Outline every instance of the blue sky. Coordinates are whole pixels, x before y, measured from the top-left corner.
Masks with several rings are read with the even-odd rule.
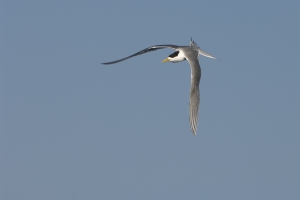
[[[123,1],[4,1],[0,3],[1,11],[0,66],[1,157],[0,198],[8,200],[19,199],[164,199],[300,199],[300,115],[299,62],[300,24],[299,1],[255,1]],[[197,137],[192,135],[189,125],[189,105],[190,71],[188,62],[174,63],[161,63],[173,50],[167,49],[153,52],[113,65],[106,66],[101,63],[125,57],[152,45],[165,44],[188,45],[191,37],[204,50],[221,59],[217,60],[200,57],[202,72],[200,87],[201,104]]]

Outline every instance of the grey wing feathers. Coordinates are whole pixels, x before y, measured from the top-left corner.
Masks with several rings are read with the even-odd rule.
[[[110,64],[114,64],[120,62],[121,62],[128,59],[133,57],[136,56],[146,53],[157,50],[165,48],[171,48],[175,49],[179,46],[173,45],[154,45],[156,46],[152,46],[142,50],[130,56],[126,57],[125,58],[110,62],[103,63],[101,63],[106,65]]]
[[[194,135],[196,135],[197,128],[198,122],[198,115],[200,103],[200,96],[199,87],[201,75],[201,70],[199,62],[197,58],[198,57],[195,57],[191,59],[187,58],[188,62],[190,63],[191,69],[191,80],[190,99],[190,123],[191,129]]]

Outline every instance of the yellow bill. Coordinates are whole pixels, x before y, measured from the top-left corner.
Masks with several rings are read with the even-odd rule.
[[[170,60],[171,59],[167,58],[162,61],[163,62],[169,62]]]

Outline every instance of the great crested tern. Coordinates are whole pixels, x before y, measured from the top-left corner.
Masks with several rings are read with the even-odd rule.
[[[169,62],[169,61],[174,63],[179,62],[186,60],[189,62],[191,69],[191,78],[190,101],[189,105],[190,109],[190,117],[189,115],[191,129],[194,135],[196,135],[197,128],[198,122],[198,113],[200,102],[200,98],[199,87],[201,75],[201,70],[198,58],[200,54],[201,55],[211,58],[216,59],[215,57],[207,53],[200,48],[191,38],[190,46],[182,46],[172,45],[166,44],[168,45],[157,45],[149,47],[138,52],[130,56],[111,62],[101,63],[106,65],[118,63],[128,59],[132,57],[136,56],[153,51],[166,48],[171,48],[175,50],[175,52],[171,54],[165,59],[161,62]]]

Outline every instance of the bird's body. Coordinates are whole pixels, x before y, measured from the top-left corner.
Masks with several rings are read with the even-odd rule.
[[[196,135],[196,133],[198,122],[198,114],[200,102],[200,96],[199,87],[201,75],[201,70],[198,58],[199,54],[211,58],[216,59],[215,57],[207,53],[200,49],[195,42],[191,39],[190,46],[165,45],[157,45],[149,47],[132,55],[122,59],[101,64],[114,64],[123,61],[132,57],[136,56],[152,51],[167,48],[171,48],[176,51],[167,57],[163,62],[167,62],[169,61],[174,63],[179,62],[186,60],[189,62],[191,69],[191,78],[190,101],[190,124],[193,134]]]

